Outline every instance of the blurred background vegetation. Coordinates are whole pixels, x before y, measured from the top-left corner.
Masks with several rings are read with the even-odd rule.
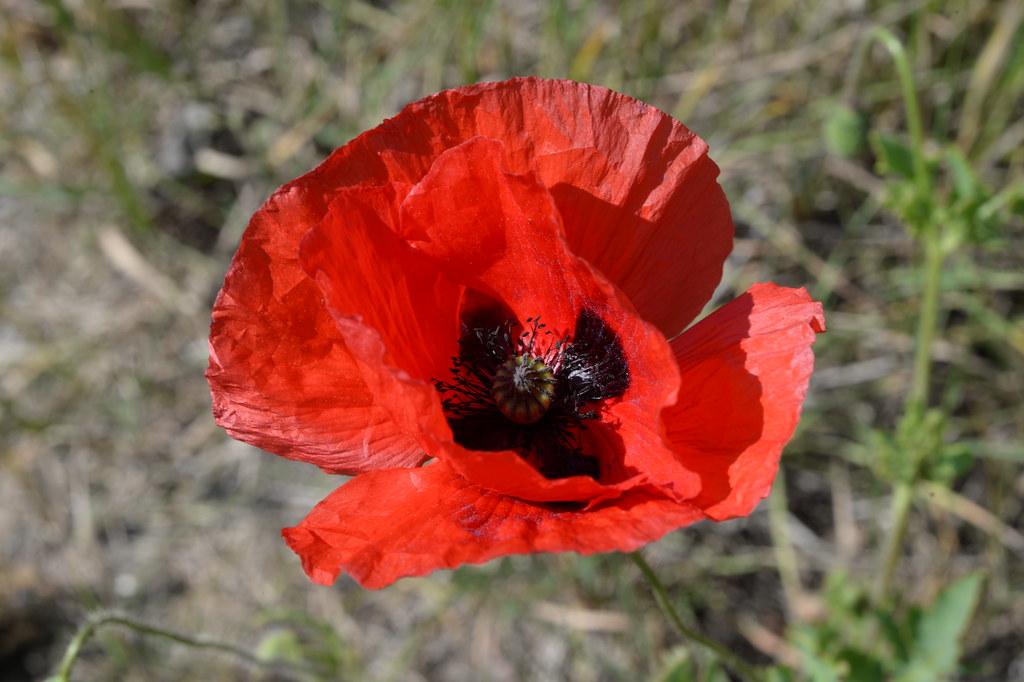
[[[683,529],[646,550],[685,618],[754,662],[790,664],[804,679],[1024,680],[1024,221],[1024,5],[1017,0],[721,0],[550,1],[0,0],[0,594],[0,680],[37,679],[51,672],[76,624],[93,608],[113,607],[181,631],[203,632],[273,657],[310,663],[324,680],[726,680],[725,673],[700,650],[684,647],[664,621],[634,565],[618,555],[513,557],[368,592],[343,579],[333,590],[310,585],[277,530],[298,520],[339,481],[230,440],[213,424],[204,376],[209,308],[248,217],[275,187],[314,166],[334,148],[419,97],[450,86],[527,74],[585,80],[626,92],[670,112],[708,140],[733,207],[738,239],[715,304],[763,279],[807,288],[825,302],[830,330],[815,345],[818,362],[802,423],[772,498],[747,520]],[[75,678],[133,680],[291,679],[224,657],[109,628],[86,645]],[[923,210],[940,226],[966,225],[942,262],[931,396],[935,419],[915,428],[924,456],[911,473],[899,472],[908,447],[903,403],[911,387],[916,318],[922,302],[921,235],[913,220]],[[887,26],[906,47],[922,110],[931,199],[912,194],[906,112],[894,63],[880,46],[856,56],[868,26]],[[876,595],[895,482],[909,492],[908,531],[896,557],[892,594]]]

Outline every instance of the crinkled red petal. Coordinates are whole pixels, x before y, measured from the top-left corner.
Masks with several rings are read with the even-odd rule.
[[[566,242],[560,216],[549,192],[532,175],[509,173],[502,142],[476,137],[441,154],[423,180],[412,189],[400,208],[400,230],[418,250],[436,260],[451,279],[502,302],[521,323],[537,315],[554,333],[553,340],[571,332],[582,309],[595,313],[617,334],[622,343],[630,373],[630,384],[622,398],[611,402],[603,418],[619,427],[622,446],[617,453],[595,453],[616,471],[616,479],[598,483],[586,476],[550,481],[519,461],[516,453],[474,453],[454,446],[439,452],[468,480],[504,493],[531,500],[581,500],[613,494],[608,485],[622,484],[638,475],[675,483],[682,495],[694,493],[700,482],[681,467],[660,436],[659,411],[674,402],[677,388],[675,363],[664,335],[637,315],[627,299],[583,260],[573,255]],[[681,481],[691,475],[689,491]]]
[[[733,228],[727,202],[717,182],[718,167],[707,157],[707,144],[681,124],[655,108],[606,88],[569,81],[522,78],[449,90],[410,104],[402,112],[337,150],[318,169],[298,182],[317,188],[331,188],[368,183],[408,187],[420,181],[442,152],[477,136],[500,140],[507,150],[512,173],[535,172],[541,183],[550,191],[561,214],[571,250],[592,264],[628,296],[640,314],[670,337],[682,330],[700,311],[713,292],[732,243]]]
[[[414,249],[385,222],[395,206],[393,191],[387,187],[360,187],[342,189],[335,193],[324,219],[311,227],[301,243],[300,262],[323,294],[324,304],[345,333],[345,329],[355,325],[373,330],[379,337],[387,364],[432,391],[432,379],[446,375],[453,355],[458,351],[458,308],[463,289],[438,267],[438,263]]]
[[[726,304],[672,342],[681,373],[682,389],[677,403],[663,413],[669,439],[681,462],[701,478],[701,493],[690,501],[705,511],[709,517],[718,520],[747,515],[769,493],[783,447],[794,434],[814,361],[811,345],[816,334],[825,330],[822,305],[812,300],[805,290],[779,287],[773,284],[756,284],[742,296]]]
[[[469,483],[441,461],[421,468],[369,472],[347,482],[316,506],[298,526],[282,531],[288,545],[300,556],[307,575],[318,584],[331,584],[343,571],[367,588],[382,588],[403,577],[423,575],[439,569],[484,562],[502,555],[536,552],[574,551],[583,554],[612,551],[632,551],[672,530],[702,519],[702,513],[693,506],[668,500],[649,488],[637,488],[611,503],[588,510],[555,509],[505,496]]]
[[[596,86],[528,78],[447,91],[408,106],[401,114],[339,149],[317,169],[282,188],[253,216],[214,308],[209,376],[216,420],[235,437],[287,457],[313,462],[330,472],[353,473],[384,467],[413,465],[425,459],[420,444],[377,401],[382,389],[367,383],[364,370],[319,302],[319,291],[307,280],[298,260],[298,246],[308,226],[320,223],[333,196],[344,188],[367,183],[389,187],[398,201],[425,176],[436,158],[446,150],[478,135],[500,139],[508,150],[510,170],[522,173],[534,168],[560,210],[570,246],[626,291],[639,312],[669,334],[682,327],[702,306],[715,286],[733,234],[728,211],[703,142],[658,110]],[[687,268],[673,267],[686,258]]]
[[[208,377],[216,422],[238,439],[286,457],[310,462],[332,473],[348,473],[420,464],[426,458],[422,445],[406,425],[398,422],[379,400],[380,386],[366,380],[367,367],[346,343],[336,323],[323,304],[321,292],[298,263],[300,238],[325,213],[324,187],[313,188],[308,182],[282,188],[254,215],[230,267],[212,313]]]

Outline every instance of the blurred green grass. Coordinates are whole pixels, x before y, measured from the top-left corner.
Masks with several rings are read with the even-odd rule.
[[[785,625],[821,617],[820,583],[839,570],[870,584],[888,493],[869,472],[872,428],[893,426],[908,385],[917,285],[912,242],[881,207],[881,186],[868,151],[849,161],[827,154],[821,128],[833,105],[852,94],[874,128],[899,132],[904,125],[895,72],[874,52],[858,85],[848,81],[850,57],[866,25],[880,23],[902,34],[911,52],[928,127],[936,138],[959,142],[986,182],[999,189],[1022,181],[1024,159],[1024,51],[1019,4],[1007,2],[599,1],[300,2],[195,0],[5,0],[0,25],[0,463],[0,641],[1,668],[29,678],[46,671],[68,625],[86,607],[115,605],[178,627],[254,644],[269,627],[303,612],[329,624],[343,648],[336,668],[355,679],[637,679],[655,675],[675,643],[630,564],[619,557],[516,557],[367,594],[347,582],[330,592],[307,584],[276,530],[299,519],[334,481],[229,441],[212,425],[203,375],[209,304],[248,217],[273,188],[312,167],[332,149],[424,94],[468,82],[531,74],[591,81],[634,95],[680,118],[709,142],[733,207],[738,236],[718,301],[761,279],[806,286],[827,305],[830,332],[817,343],[818,369],[797,439],[787,448],[788,526],[803,586],[797,595],[783,591],[766,513],[717,527],[706,524],[673,534],[650,551],[678,601],[705,629],[751,657],[786,657]],[[949,578],[983,567],[990,575],[985,601],[966,642],[973,679],[1003,680],[1024,668],[1024,571],[1010,531],[1024,526],[1024,275],[1024,225],[1005,224],[996,247],[965,249],[943,273],[943,327],[934,389],[951,413],[950,435],[978,458],[945,502],[921,500],[900,574],[909,601],[928,601]],[[250,679],[227,661],[109,633],[81,664],[82,679]],[[308,629],[301,634],[307,651],[329,646]]]

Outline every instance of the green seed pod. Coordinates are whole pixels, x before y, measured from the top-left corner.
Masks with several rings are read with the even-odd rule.
[[[525,354],[509,357],[497,370],[493,380],[492,395],[498,408],[507,419],[520,424],[529,424],[541,420],[555,397],[555,378],[553,370],[540,358]]]

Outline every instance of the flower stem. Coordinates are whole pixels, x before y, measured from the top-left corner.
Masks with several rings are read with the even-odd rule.
[[[876,25],[869,31],[866,40],[874,39],[883,45],[893,59],[899,79],[907,118],[907,126],[910,134],[914,173],[918,191],[925,195],[930,191],[931,180],[928,174],[924,152],[924,129],[911,66],[905,50],[901,42],[889,29]]]
[[[932,364],[932,347],[937,333],[941,276],[944,259],[944,253],[936,235],[930,235],[924,242],[924,278],[922,300],[917,327],[912,385],[906,399],[904,411],[905,417],[920,422],[928,406],[928,396]],[[888,598],[901,553],[914,497],[914,489],[920,472],[924,451],[910,453],[913,458],[907,479],[900,482],[895,486],[890,515],[892,520],[882,553],[880,579],[877,585],[877,596],[881,602]]]
[[[287,674],[287,668],[280,663],[263,660],[249,651],[235,645],[199,636],[192,636],[168,630],[158,626],[136,620],[124,614],[111,611],[100,611],[89,615],[76,632],[68,646],[54,676],[49,678],[48,682],[69,682],[72,670],[86,642],[102,627],[108,625],[119,625],[145,635],[161,637],[190,647],[214,650],[231,655],[250,665],[271,669],[280,674]]]
[[[893,495],[890,516],[892,520],[882,553],[880,578],[877,584],[877,595],[880,602],[888,598],[897,566],[899,562],[913,499],[913,484],[904,482],[897,484]]]
[[[657,603],[665,615],[675,628],[684,638],[699,643],[714,653],[722,662],[745,680],[760,682],[764,681],[764,676],[760,670],[742,660],[722,644],[703,635],[699,632],[687,626],[672,605],[666,590],[657,575],[639,551],[628,554],[647,579]]]
[[[925,239],[924,246],[925,254],[923,295],[916,337],[913,382],[906,404],[906,412],[920,414],[927,406],[932,360],[932,348],[937,330],[938,310],[941,276],[944,259],[942,248],[935,236]]]
[[[921,236],[924,249],[924,275],[923,294],[916,333],[912,385],[905,401],[903,419],[910,428],[921,428],[928,406],[928,396],[932,363],[932,349],[937,331],[941,272],[945,255],[941,234],[934,223],[934,212],[908,217],[912,231]],[[917,196],[923,200],[931,194],[932,184],[924,149],[924,127],[911,65],[904,46],[892,31],[882,26],[874,26],[867,33],[852,60],[844,94],[846,99],[851,99],[871,42],[876,41],[884,47],[893,60],[899,79],[910,137],[914,181]],[[881,574],[876,594],[880,602],[888,598],[901,553],[922,461],[927,453],[922,447],[907,453],[912,459],[904,475],[895,486],[890,514],[892,522],[881,555]]]

